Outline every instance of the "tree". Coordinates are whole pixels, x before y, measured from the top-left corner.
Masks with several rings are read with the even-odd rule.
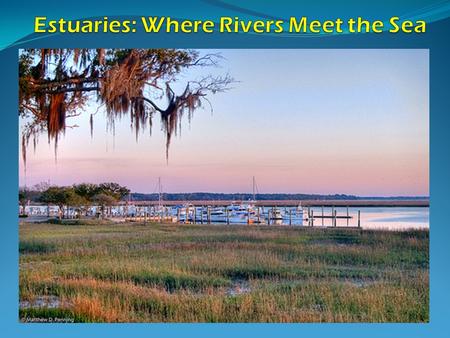
[[[79,184],[73,185],[73,188],[75,192],[76,193],[84,198],[89,201],[92,201],[93,196],[94,196],[99,193],[98,192],[98,185],[89,183],[83,183]]]
[[[117,200],[121,200],[131,192],[127,187],[119,185],[118,183],[110,182],[106,182],[108,183],[94,184],[88,183],[84,183],[73,185],[74,192],[89,201],[93,201],[93,197],[101,193],[111,196]]]
[[[58,206],[59,210],[59,219],[63,218],[64,214],[64,208],[67,206],[76,198],[75,193],[71,187],[62,187],[52,186],[43,192],[40,198],[41,201],[47,204],[52,204]]]
[[[21,188],[25,193],[28,201],[32,201],[33,202],[38,201],[43,191],[47,190],[50,186],[48,182],[40,182],[40,183],[33,185],[31,188],[27,187]]]
[[[82,184],[73,185],[73,189],[76,194],[82,197],[83,200],[85,201],[84,208],[86,212],[91,204],[94,202],[94,196],[99,193],[98,186],[99,185],[88,183],[80,183]]]
[[[31,139],[35,145],[40,134],[46,131],[50,140],[54,140],[56,152],[59,135],[68,127],[67,120],[82,113],[88,102],[95,100],[105,107],[107,121],[113,124],[116,117],[129,114],[137,136],[139,129],[152,124],[152,118],[155,113],[160,114],[166,137],[166,155],[167,157],[171,138],[177,129],[185,112],[191,117],[193,111],[205,102],[209,103],[207,95],[227,90],[233,81],[229,76],[213,76],[209,75],[199,79],[187,81],[182,91],[177,94],[173,85],[184,70],[195,67],[216,66],[220,59],[220,55],[212,54],[201,56],[197,51],[172,49],[28,49],[20,51],[19,60],[19,115],[26,120],[22,132],[22,158],[26,162],[26,149]],[[91,136],[93,128],[93,115],[90,116]],[[160,100],[165,97],[166,105],[162,107]]]
[[[100,193],[108,195],[112,197],[118,201],[122,199],[127,196],[130,192],[131,191],[127,188],[116,183],[110,182],[106,183],[102,183],[98,185],[98,193]]]
[[[83,213],[85,214],[88,209],[89,205],[89,201],[85,198],[76,193],[73,189],[74,188],[69,188],[69,195],[67,201],[67,206],[75,207],[75,210],[78,216],[82,215]]]
[[[20,190],[19,188],[19,193],[18,195],[19,199],[20,211],[20,215],[24,215],[26,214],[25,211],[26,206],[29,200],[28,194],[26,189],[21,188]]]
[[[39,193],[44,191],[48,189],[50,186],[49,182],[45,182],[45,181],[36,184],[32,186],[31,191]]]
[[[93,197],[93,201],[98,204],[99,208],[100,207],[102,218],[104,218],[106,208],[114,205],[117,201],[117,199],[111,195],[109,195],[105,193],[99,193]]]
[[[86,203],[86,207],[89,204],[99,204],[103,218],[104,216],[105,208],[113,205],[118,203],[122,199],[130,193],[129,189],[116,183],[112,182],[105,183],[97,184],[84,183],[73,186],[73,190],[77,195],[81,196]]]

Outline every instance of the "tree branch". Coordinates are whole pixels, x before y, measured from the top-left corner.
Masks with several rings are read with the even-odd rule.
[[[71,92],[82,92],[97,91],[101,88],[99,86],[96,86],[92,87],[88,87],[76,88],[78,87],[70,88],[61,88],[56,90],[50,91],[44,91],[45,94],[53,94]]]
[[[38,81],[30,77],[27,80],[32,86],[42,88],[48,88],[61,86],[74,85],[82,83],[96,83],[100,81],[102,77],[91,77],[85,78],[79,77],[69,78],[63,81],[52,81],[54,80],[48,81],[49,80]]]
[[[161,113],[162,113],[165,111],[159,107],[151,100],[145,97],[134,97],[131,99],[142,100],[148,103],[156,110]]]

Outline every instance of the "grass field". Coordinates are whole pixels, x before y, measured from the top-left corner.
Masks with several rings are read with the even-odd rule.
[[[20,224],[20,317],[23,322],[33,318],[69,318],[77,322],[429,322],[429,232],[424,230],[404,232],[255,226],[239,226],[107,224],[24,224]]]

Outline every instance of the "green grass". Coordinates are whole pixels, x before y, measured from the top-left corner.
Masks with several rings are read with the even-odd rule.
[[[159,225],[91,223],[86,224],[20,224],[20,300],[29,302],[34,306],[20,308],[19,317],[24,321],[33,318],[70,318],[77,322],[429,322],[429,231],[384,231],[254,226]],[[42,307],[41,299],[59,298],[58,308]]]

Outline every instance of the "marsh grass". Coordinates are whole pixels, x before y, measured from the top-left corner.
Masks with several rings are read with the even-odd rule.
[[[43,307],[21,308],[19,314],[20,318],[70,317],[77,322],[429,322],[429,233],[425,230],[397,231],[382,231],[281,227],[132,224],[32,224],[22,223],[20,227],[20,301],[31,301],[47,296],[58,297],[61,307],[54,309]]]

